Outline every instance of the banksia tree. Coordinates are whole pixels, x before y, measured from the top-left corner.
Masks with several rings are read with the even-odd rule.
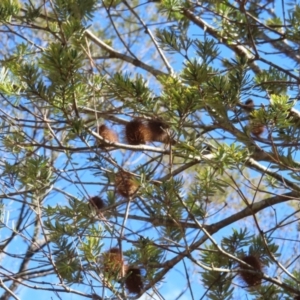
[[[300,5],[295,1],[259,0],[219,1],[166,0],[155,1],[129,0],[53,0],[49,1],[1,0],[0,5],[0,217],[1,242],[0,300],[41,298],[82,299],[100,298],[125,299],[141,297],[173,299],[295,299],[299,298],[299,206],[300,184],[299,143],[300,125],[299,88],[299,43]]]

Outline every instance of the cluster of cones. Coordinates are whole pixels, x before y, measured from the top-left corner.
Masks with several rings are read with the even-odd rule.
[[[134,119],[127,123],[124,130],[124,134],[126,142],[131,145],[136,145],[145,144],[148,142],[159,142],[173,144],[176,142],[170,137],[168,130],[169,126],[161,120],[150,120]],[[112,248],[102,255],[103,268],[105,273],[111,275],[115,276],[115,278],[124,278],[124,284],[129,293],[136,294],[140,294],[143,288],[143,282],[140,267],[124,265],[122,254],[119,248]],[[130,197],[138,190],[139,186],[138,182],[134,178],[132,174],[124,171],[121,171],[116,174],[115,179],[116,192],[123,197]],[[107,141],[112,143],[119,142],[119,139],[117,133],[103,124],[98,127],[98,134]],[[98,196],[94,196],[88,200],[91,206],[98,210],[105,208],[105,203],[102,198]]]
[[[161,120],[147,120],[135,119],[127,123],[124,131],[125,139],[129,145],[137,145],[155,141],[174,144],[175,143],[168,133],[169,126]],[[140,268],[124,265],[121,252],[119,248],[112,248],[103,255],[103,260],[104,272],[116,275],[116,278],[123,277],[125,286],[130,293],[139,294],[143,288],[143,283]],[[253,255],[243,256],[241,260],[250,266],[239,265],[241,270],[239,274],[242,280],[250,287],[256,286],[261,284],[263,272],[262,271],[262,264],[257,256]],[[120,195],[126,197],[132,196],[138,189],[139,185],[131,174],[124,171],[120,171],[115,176],[116,192]],[[98,132],[105,140],[113,143],[119,141],[117,133],[103,124],[98,127]],[[105,208],[105,203],[100,197],[96,196],[89,199],[91,205],[98,209]],[[250,125],[252,135],[259,136],[264,132],[265,127],[261,124],[251,124]],[[253,102],[250,98],[245,104],[245,110],[249,113],[254,110],[254,106]],[[300,296],[294,299],[300,299]]]
[[[123,277],[125,286],[129,293],[134,294],[140,294],[144,287],[142,277],[141,270],[139,267],[133,266],[124,265],[124,260],[123,262],[122,254],[119,248],[112,248],[102,255],[103,269],[105,273],[109,275],[119,279]]]
[[[136,294],[140,294],[142,290],[144,285],[142,280],[141,269],[138,267],[125,265],[122,258],[122,254],[119,248],[112,248],[108,251],[102,255],[103,268],[105,273],[116,278],[124,278],[124,282],[125,286],[129,293]],[[125,197],[132,196],[137,190],[139,186],[132,175],[129,172],[121,171],[116,174],[115,180],[117,193]],[[89,205],[95,209],[99,211],[103,209],[106,205],[102,198],[98,196],[94,196],[89,199]]]
[[[122,254],[119,248],[112,248],[104,253],[102,257],[104,272],[117,278],[123,277],[125,286],[129,293],[136,294],[140,294],[144,287],[143,282],[141,271],[139,267],[124,265]],[[250,266],[246,266],[240,262],[239,266],[240,270],[239,274],[242,280],[246,283],[248,287],[254,287],[260,285],[263,277],[263,271],[262,264],[258,257],[254,255],[247,255],[249,256],[244,256],[241,260]],[[300,296],[296,296],[293,300],[300,300]]]
[[[127,123],[124,130],[124,134],[126,142],[131,145],[136,145],[145,144],[148,142],[157,142],[168,143],[174,144],[175,142],[170,136],[168,131],[169,127],[166,123],[159,119],[148,120],[140,119],[136,118]],[[98,127],[98,134],[106,140],[114,143],[119,141],[117,133],[103,124]]]
[[[138,189],[139,188],[139,184],[138,183],[133,176],[133,175],[128,172],[123,171],[119,171],[115,176],[115,180],[116,192],[120,195],[124,197],[130,197],[134,195]],[[90,206],[91,206],[97,210],[100,210],[106,207],[104,200],[100,196],[96,196],[89,198],[89,202]]]

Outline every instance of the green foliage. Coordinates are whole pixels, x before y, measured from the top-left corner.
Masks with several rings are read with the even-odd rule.
[[[27,22],[31,22],[33,21],[41,15],[42,10],[42,6],[36,7],[33,6],[31,2],[30,4],[25,3],[26,10],[24,18],[25,18]]]
[[[299,290],[300,286],[299,287],[300,277],[300,272],[296,270],[295,269],[292,273],[293,278],[289,277],[288,277],[284,279],[284,283],[295,288],[297,290]],[[288,293],[290,298],[292,295],[293,297],[293,294],[292,293]],[[297,280],[296,282],[294,279],[294,278]],[[289,298],[285,298],[288,299],[289,299]]]
[[[114,7],[112,8],[116,8],[121,2],[122,4],[122,0],[104,0],[103,3],[107,8]]]
[[[272,67],[271,67],[267,70],[263,70],[258,74],[256,76],[255,80],[257,84],[259,89],[263,90],[267,90],[270,94],[286,94],[286,85],[283,83],[288,80],[288,78],[286,74]]]
[[[17,131],[11,131],[11,133],[6,135],[3,141],[3,144],[7,151],[14,153],[19,153],[21,152],[23,148],[21,145],[21,144],[25,142],[25,137],[24,133]]]
[[[209,191],[205,190],[202,189],[202,186],[200,181],[198,184],[192,185],[189,192],[186,201],[185,199],[185,203],[188,209],[193,216],[198,219],[202,219],[205,217],[206,213],[206,205],[208,200],[209,202]],[[200,178],[199,181],[201,180]]]
[[[149,281],[153,278],[156,273],[157,267],[162,260],[164,254],[162,250],[157,248],[149,238],[140,238],[137,243],[136,248],[133,248],[124,252],[124,254],[128,259],[128,265],[141,265],[146,271],[146,277]]]
[[[204,251],[201,252],[201,262],[202,262],[208,266],[212,266],[216,268],[228,267],[230,265],[230,261],[228,257],[224,255],[220,255],[220,254],[218,250],[215,245],[208,245],[210,246],[206,246]],[[214,275],[214,270],[213,273]]]
[[[41,156],[39,157],[28,157],[24,162],[24,163],[18,166],[18,180],[25,186],[29,189],[39,190],[40,191],[46,188],[48,188],[55,176],[53,173],[53,171],[50,160],[47,158]]]
[[[98,258],[100,255],[102,249],[103,243],[101,238],[103,234],[101,227],[97,226],[99,227],[92,226],[92,227],[88,229],[85,233],[86,237],[79,246],[79,250],[83,253],[83,257],[84,257],[88,260],[86,261],[97,263]]]
[[[10,79],[8,74],[8,70],[4,68],[2,68],[0,74],[0,91],[7,95],[10,95],[17,94],[19,91],[18,87],[15,84],[14,86],[14,82]]]
[[[219,56],[220,52],[220,50],[217,44],[213,39],[205,38],[204,41],[195,40],[193,45],[196,50],[196,54],[204,61],[202,62],[208,65],[214,62],[215,59]]]
[[[49,218],[44,224],[48,232],[48,236],[55,248],[55,261],[58,272],[61,277],[69,283],[80,282],[82,279],[82,272],[83,268],[82,264],[82,260],[86,260],[90,263],[97,263],[102,249],[104,232],[100,226],[96,226],[90,222],[91,216],[91,210],[86,202],[80,201],[74,198],[75,199],[69,199],[69,206],[64,206],[58,205],[54,207],[49,206],[43,209]],[[81,228],[81,236],[80,240],[75,239],[77,228]]]
[[[67,283],[71,283],[75,282],[77,283],[82,281],[81,267],[80,262],[77,251],[74,247],[73,242],[68,242],[68,239],[63,238],[56,241],[56,247],[54,248],[55,258],[55,265],[58,273]]]
[[[179,21],[181,21],[183,17],[181,13],[180,12],[182,8],[182,4],[186,1],[180,0],[162,0],[160,4],[160,10],[161,12],[166,14],[168,19],[173,19]]]
[[[240,145],[233,144],[228,147],[227,145],[226,145],[218,147],[216,151],[215,152],[215,160],[212,162],[219,174],[224,174],[225,169],[234,169],[236,165],[242,163],[246,159],[249,154],[247,150],[245,149],[241,149]]]
[[[295,4],[292,10],[291,8],[288,13],[288,20],[287,18],[288,24],[292,25],[287,28],[286,33],[290,40],[295,41],[295,42],[299,41],[299,37],[300,21],[300,8],[299,4]]]
[[[272,94],[271,96],[269,109],[262,107],[256,110],[251,113],[251,122],[253,123],[262,124],[267,126],[268,130],[274,132],[282,132],[282,130],[287,129],[291,126],[291,121],[289,121],[290,111],[293,105],[289,100],[288,96],[284,95],[278,95]]]
[[[266,22],[266,24],[270,26],[275,25],[282,25],[282,22],[280,18],[278,17],[273,17],[275,18],[268,19]]]
[[[51,206],[44,207],[46,215],[50,218],[45,225],[50,227],[48,229],[52,231],[52,234],[57,234],[60,230],[64,235],[64,233],[71,236],[73,235],[73,230],[75,230],[75,224],[79,225],[84,229],[90,224],[89,220],[91,215],[91,211],[89,207],[87,202],[79,200],[75,198],[70,198],[68,202],[68,206],[56,205],[55,207]],[[55,225],[49,220],[53,218]],[[59,212],[59,214],[56,213]]]
[[[221,245],[224,250],[228,253],[238,253],[245,247],[250,244],[253,238],[253,234],[252,236],[248,231],[247,228],[240,229],[239,231],[233,228],[232,231],[233,231],[232,235],[223,238],[222,241]]]
[[[194,42],[193,40],[182,34],[180,34],[172,28],[168,28],[168,29],[159,30],[159,28],[156,32],[156,36],[163,49],[170,52],[171,53],[182,53],[182,55],[186,57],[187,52],[191,46]]]
[[[166,106],[166,109],[170,112],[176,112],[176,115],[181,119],[185,119],[191,114],[197,110],[203,108],[203,103],[201,103],[201,97],[199,97],[199,92],[197,89],[188,87],[182,84],[181,80],[179,78],[171,77],[161,77],[160,80],[164,87],[165,88],[161,98],[163,102]]]
[[[181,198],[180,191],[183,185],[182,179],[172,179],[172,180],[163,182],[162,184],[149,187],[143,192],[143,196],[152,217],[159,219],[156,221],[154,221],[154,225],[162,225],[161,230],[164,236],[170,237],[171,239],[180,240],[184,234],[184,230],[181,226],[177,221],[182,219],[185,210],[182,206],[183,199]]]
[[[64,38],[67,42],[68,41],[72,40],[72,42],[80,47],[81,43],[82,45],[82,40],[84,37],[84,30],[85,30],[78,19],[73,19],[73,18],[65,22],[61,25],[62,30],[64,34]]]
[[[20,4],[18,0],[2,0],[0,4],[0,22],[8,22],[12,19],[11,18],[15,16],[19,13],[20,9]]]
[[[281,255],[277,252],[279,248],[279,246],[274,243],[273,243],[271,238],[266,238],[264,239],[263,240],[261,236],[257,236],[252,238],[248,252],[249,255],[255,255],[259,254],[260,259],[263,265],[265,266],[269,266],[269,264],[273,262],[273,259],[269,256],[271,255],[275,258],[280,256]]]
[[[215,272],[215,274],[211,273],[207,276],[203,276],[203,280],[207,286],[209,284],[213,284],[214,288],[211,289],[208,294],[209,299],[215,300],[222,299],[226,300],[228,299],[232,299],[232,293],[234,288],[232,286],[230,289],[231,283],[229,279],[228,279],[226,274],[217,272]]]
[[[64,46],[60,43],[52,43],[49,47],[47,51],[43,55],[40,64],[41,67],[47,72],[48,78],[51,82],[58,84],[63,86],[67,84],[70,85],[72,84],[71,80],[74,76],[76,72],[82,65],[82,59],[83,57],[81,53],[76,49]]]
[[[214,271],[214,268],[227,268],[231,266],[230,262],[226,256],[220,255],[215,246],[212,245],[205,248],[207,249],[201,253],[202,259],[201,257],[202,262],[206,264],[208,267],[212,267],[212,269],[208,271],[208,270],[201,273],[202,277],[202,281],[204,285],[208,291],[207,297],[214,300],[221,299],[231,299],[232,297],[233,287],[231,287],[232,275],[228,273],[218,271]]]
[[[149,102],[152,102],[152,94],[150,90],[147,86],[147,82],[143,78],[141,75],[137,75],[133,80],[129,74],[115,73],[113,77],[107,82],[106,87],[108,91],[109,96],[116,99],[121,101],[125,101],[131,109],[136,109],[136,105],[139,105],[141,108],[149,106]],[[132,106],[129,104],[133,102]]]
[[[93,15],[93,12],[96,10],[95,5],[97,4],[97,0],[88,0],[84,1],[76,0],[66,0],[68,1],[60,0],[55,0],[54,4],[55,2],[56,13],[58,13],[61,19],[64,21],[70,18],[70,17],[76,19],[82,20],[86,19],[88,20],[92,19]]]
[[[214,76],[214,70],[204,62],[202,63],[195,59],[186,63],[181,76],[182,76],[183,80],[188,83],[197,87],[201,86],[204,83],[211,77]]]
[[[267,284],[267,285],[260,286],[259,288],[251,290],[250,293],[252,295],[256,297],[254,298],[260,300],[267,299],[274,300],[278,300],[282,299],[282,296],[279,288],[271,284]]]

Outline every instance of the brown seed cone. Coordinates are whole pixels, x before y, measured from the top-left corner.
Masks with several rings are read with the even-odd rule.
[[[115,179],[116,189],[117,193],[121,195],[121,196],[128,197],[132,196],[138,189],[139,186],[135,181],[133,177],[130,173],[123,171],[121,171],[116,174]]]
[[[88,200],[91,207],[92,205],[92,207],[100,210],[103,209],[105,206],[105,204],[103,200],[98,196],[93,196],[95,197],[92,197]]]
[[[248,112],[252,112],[254,109],[254,104],[253,100],[249,98],[246,102],[245,100],[244,109]]]
[[[254,136],[258,137],[264,132],[265,128],[262,124],[258,124],[256,125],[252,125],[251,128],[251,134],[256,135]]]
[[[248,264],[249,265],[253,267],[251,268],[246,266],[242,264],[240,264],[239,268],[246,270],[250,270],[260,272],[256,274],[245,271],[240,271],[240,275],[244,282],[250,287],[255,286],[261,284],[262,276],[261,271],[262,273],[262,266],[260,261],[257,257],[253,255],[249,255],[242,258],[241,260]]]
[[[253,100],[249,98],[248,100],[243,103],[239,103],[239,105],[238,106],[242,108],[247,114],[249,114],[256,109],[254,109],[254,104]]]
[[[125,137],[127,141],[128,144],[133,145],[145,144],[147,141],[151,141],[152,134],[149,128],[143,121],[138,119],[134,119],[126,124],[125,131]]]
[[[125,277],[126,275],[125,282],[125,286],[129,292],[129,293],[136,294],[140,294],[143,288],[143,284],[141,272],[140,268],[136,267],[130,266],[126,268],[126,272]]]
[[[156,119],[158,120],[149,120],[148,122],[148,126],[151,132],[151,141],[156,141],[164,143],[168,143],[175,144],[175,141],[171,138],[167,132],[167,129],[169,129],[169,126],[165,123],[163,121]]]
[[[99,126],[98,130],[98,134],[104,138],[106,140],[110,142],[118,142],[118,136],[116,132],[111,129],[110,129],[105,125],[103,124]],[[101,141],[97,143],[101,144],[103,142]]]
[[[115,247],[109,250],[102,255],[103,268],[105,273],[109,273],[110,275],[114,275],[117,277],[121,276],[123,265],[122,253],[121,252],[119,248]]]

